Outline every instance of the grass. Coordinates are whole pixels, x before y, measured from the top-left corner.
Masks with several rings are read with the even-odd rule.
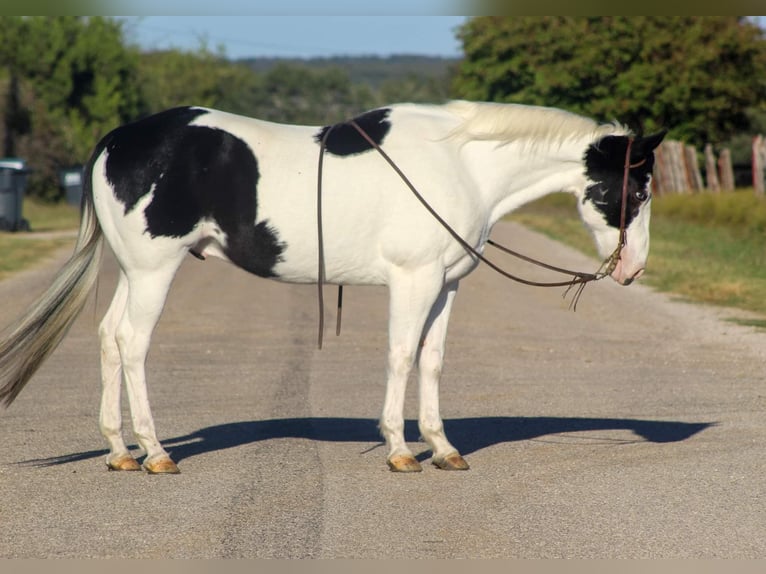
[[[73,237],[57,236],[55,232],[75,230],[79,222],[79,211],[77,207],[62,203],[54,205],[36,200],[32,198],[25,198],[22,206],[23,218],[29,221],[32,233],[24,232],[0,232],[0,280],[20,271],[33,266],[46,259],[62,247],[73,244]],[[38,237],[37,232],[54,232]]]
[[[671,195],[653,198],[651,230],[651,249],[646,273],[641,280],[661,291],[675,294],[692,301],[738,308],[766,315],[766,242],[763,237],[766,226],[766,200],[756,197],[751,190],[723,194]],[[595,257],[596,253],[589,235],[578,218],[573,197],[557,194],[526,206],[510,217],[515,220]]]
[[[25,198],[22,205],[23,211],[23,217],[29,221],[32,231],[37,232],[41,232],[71,230],[77,229],[79,222],[79,207],[64,203],[58,203],[54,204],[38,200],[34,198]]]

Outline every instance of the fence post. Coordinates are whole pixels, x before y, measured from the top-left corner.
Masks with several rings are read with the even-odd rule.
[[[717,193],[721,191],[716,164],[716,159],[714,154],[712,145],[709,142],[705,147],[704,151],[705,159],[705,167],[707,190]]]
[[[702,188],[702,179],[699,167],[696,148],[693,146],[686,146],[683,148],[687,180],[690,189],[694,192],[700,191]]]
[[[729,148],[724,148],[720,154],[718,162],[721,189],[727,191],[733,191],[735,188],[733,170],[731,159],[731,154]]]
[[[754,190],[756,195],[763,196],[764,194],[764,165],[766,162],[766,144],[762,135],[754,137],[752,145],[752,173]]]
[[[659,195],[671,192],[668,174],[666,153],[667,149],[666,143],[662,142],[655,151],[655,159],[654,176],[652,180],[654,188],[654,192]]]
[[[685,167],[683,157],[683,143],[676,141],[668,141],[668,161],[669,173],[671,181],[671,189],[675,192],[682,192],[687,189]]]

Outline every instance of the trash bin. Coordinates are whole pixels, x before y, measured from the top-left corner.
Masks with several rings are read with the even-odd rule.
[[[29,230],[29,222],[22,218],[22,210],[23,198],[26,187],[28,170],[24,159],[14,158],[0,158],[0,230],[10,231]]]
[[[59,175],[60,183],[65,192],[67,204],[80,206],[83,192],[82,185],[82,178],[83,166],[74,166],[74,167],[60,170]]]

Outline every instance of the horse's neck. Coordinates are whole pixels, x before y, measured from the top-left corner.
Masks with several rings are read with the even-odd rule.
[[[466,143],[464,151],[468,167],[474,174],[474,178],[487,208],[490,226],[509,213],[521,206],[551,193],[563,191],[577,194],[581,193],[585,185],[585,179],[582,159],[587,143],[568,143],[549,151],[536,150],[520,143],[512,143],[504,145],[489,141]]]

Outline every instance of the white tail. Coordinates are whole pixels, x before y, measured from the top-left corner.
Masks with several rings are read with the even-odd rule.
[[[83,307],[97,277],[101,259],[100,255],[103,242],[102,231],[94,210],[89,188],[86,183],[79,234],[73,255],[66,264],[57,274],[52,284],[19,319],[6,330],[0,340],[0,399],[6,406],[10,405],[47,357],[52,353],[64,337]]]

